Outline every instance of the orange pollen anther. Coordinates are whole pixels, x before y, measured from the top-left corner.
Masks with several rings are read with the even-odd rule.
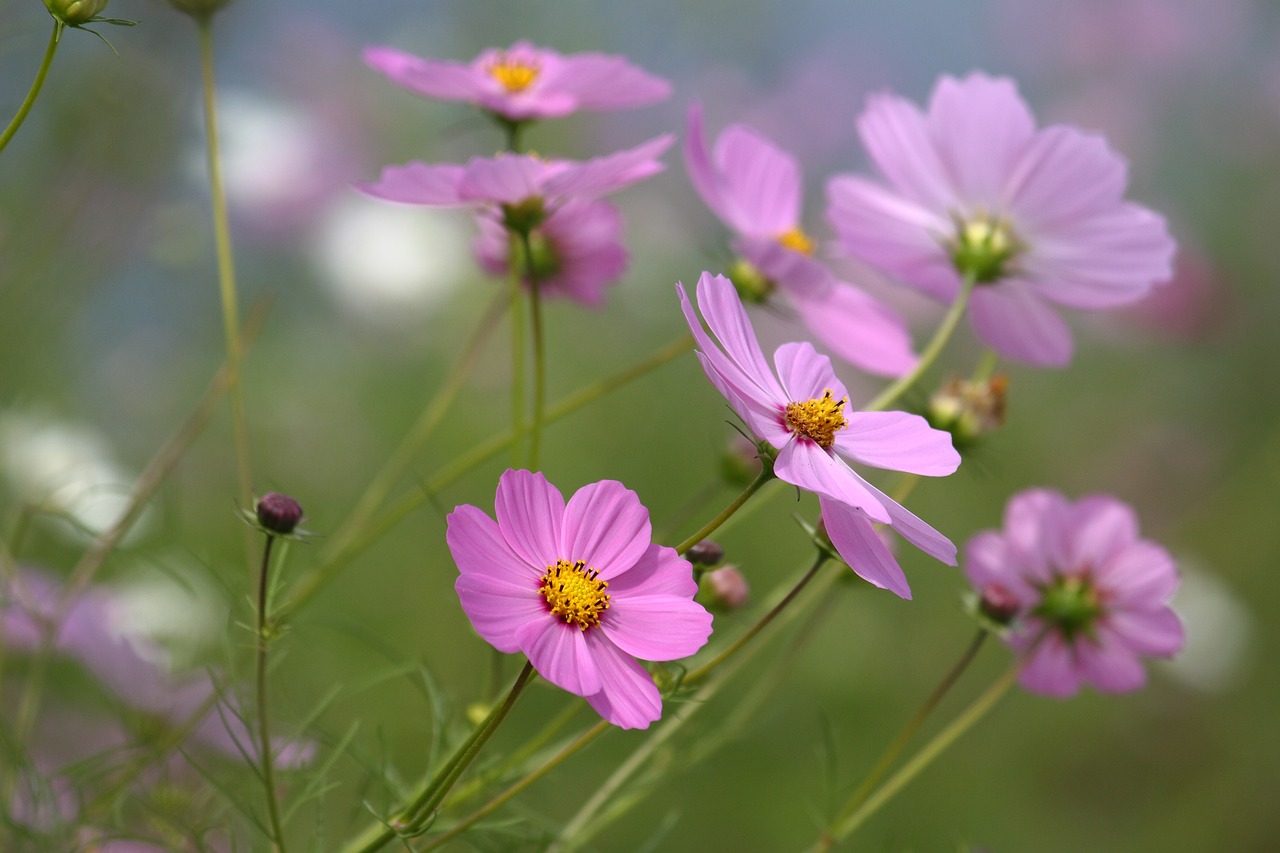
[[[814,243],[802,229],[797,226],[784,232],[776,237],[777,242],[784,247],[808,255],[812,255],[815,247]]]
[[[509,93],[519,93],[528,88],[536,79],[540,72],[540,66],[533,62],[501,55],[498,60],[488,66],[487,71]]]
[[[561,618],[568,624],[575,624],[583,631],[599,625],[601,613],[610,607],[610,595],[603,591],[609,586],[607,581],[598,580],[598,570],[587,568],[584,561],[569,562],[565,560],[558,560],[556,564],[548,566],[541,580],[539,591],[546,601],[550,613]]]
[[[785,410],[787,427],[799,436],[813,441],[824,449],[830,448],[834,443],[836,433],[847,425],[842,410],[848,398],[835,400],[831,389],[826,389],[822,397],[802,402],[789,402]]]

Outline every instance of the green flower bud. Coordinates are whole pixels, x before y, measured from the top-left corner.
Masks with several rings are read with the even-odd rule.
[[[103,11],[108,4],[109,0],[44,0],[47,9],[54,17],[69,26],[77,27],[89,22]]]

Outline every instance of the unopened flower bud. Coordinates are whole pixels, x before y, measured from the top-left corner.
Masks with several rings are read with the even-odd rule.
[[[756,267],[744,259],[738,259],[731,268],[728,275],[743,301],[760,304],[765,302],[775,288],[775,283],[769,279]]]
[[[703,540],[690,547],[684,556],[693,564],[704,566],[715,566],[724,560],[724,550],[719,544],[710,540]]]
[[[1003,425],[1005,418],[1008,379],[1003,375],[998,375],[986,380],[974,381],[952,378],[930,399],[925,415],[931,426],[951,433],[956,448],[971,447],[984,435]]]
[[[706,573],[702,579],[701,590],[709,607],[715,610],[730,611],[742,608],[749,600],[749,586],[744,576],[735,566],[729,565]]]
[[[1020,603],[1007,588],[997,583],[992,583],[983,588],[979,602],[979,611],[986,617],[997,624],[1003,626],[1010,624],[1018,614],[1020,607]]]
[[[44,0],[46,7],[55,18],[70,26],[79,26],[89,22],[103,11],[108,4],[109,0]]]
[[[268,493],[258,500],[256,507],[256,516],[259,524],[269,532],[280,535],[287,535],[293,532],[302,518],[303,512],[298,502],[292,498],[278,493]]]

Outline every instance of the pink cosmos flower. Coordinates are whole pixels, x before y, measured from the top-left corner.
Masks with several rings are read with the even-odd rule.
[[[706,335],[681,283],[676,286],[685,316],[698,345],[698,355],[711,382],[724,395],[752,432],[778,450],[773,470],[779,479],[818,494],[827,532],[840,554],[856,573],[869,582],[909,599],[911,590],[901,569],[871,522],[889,525],[916,547],[950,565],[955,565],[956,548],[949,540],[866,481],[849,466],[848,461],[929,476],[945,476],[955,471],[960,461],[948,433],[932,429],[922,417],[900,412],[846,412],[847,390],[835,375],[830,362],[807,342],[781,345],[774,355],[775,374],[766,361],[733,284],[723,277],[703,273],[697,285],[697,303],[715,339]]]
[[[606,287],[618,280],[626,269],[628,254],[622,244],[622,219],[617,210],[607,202],[571,200],[552,212],[530,235],[534,267],[540,293],[546,296],[563,296],[591,308],[598,308],[603,304]],[[481,232],[472,245],[483,268],[496,275],[506,274],[511,258],[511,241],[502,223],[492,216],[481,213],[476,218]],[[523,278],[527,286],[531,278],[526,270]]]
[[[1171,556],[1157,544],[1139,538],[1137,521],[1130,507],[1109,496],[1089,496],[1073,504],[1055,491],[1034,488],[1014,496],[1006,506],[1003,530],[978,533],[965,547],[965,573],[985,600],[1001,599],[1014,620],[1006,639],[1013,648],[1028,655],[1019,681],[1028,691],[1061,698],[1071,696],[1087,681],[1103,692],[1117,693],[1135,690],[1146,682],[1140,656],[1171,657],[1185,644],[1183,625],[1168,605],[1179,581]]]
[[[614,480],[585,485],[568,501],[538,472],[507,470],[500,479],[495,500],[496,522],[475,506],[459,505],[447,519],[447,542],[461,573],[455,586],[465,613],[480,636],[501,652],[523,652],[545,680],[584,698],[608,721],[623,728],[645,728],[661,716],[661,696],[650,675],[634,658],[664,661],[689,657],[704,645],[711,632],[711,615],[692,599],[697,590],[690,565],[672,549],[652,543],[649,516],[635,494]]]
[[[978,283],[970,304],[970,322],[979,337],[1004,356],[1038,365],[1059,366],[1070,361],[1073,345],[1070,331],[1048,303],[1083,309],[1103,309],[1137,301],[1156,283],[1170,278],[1174,245],[1159,214],[1123,200],[1127,164],[1100,138],[1063,125],[1039,129],[1011,80],[974,73],[961,80],[944,76],[935,87],[926,113],[891,93],[872,96],[858,123],[860,135],[889,187],[852,176],[839,176],[828,182],[829,216],[846,250],[946,302],[955,298],[967,273]]]
[[[502,154],[494,158],[473,158],[465,165],[412,163],[385,168],[378,182],[356,184],[357,188],[370,195],[392,201],[438,207],[474,206],[498,214],[506,227],[516,230],[538,227],[550,212],[570,199],[592,199],[617,190],[660,172],[664,166],[656,159],[674,140],[668,133],[635,147],[586,161],[545,160],[532,155]]]
[[[425,59],[388,47],[372,47],[364,50],[365,63],[400,86],[427,97],[472,103],[512,122],[561,117],[579,110],[600,111],[640,107],[666,99],[672,90],[669,83],[630,64],[622,57],[593,53],[565,55],[520,40],[507,49],[487,49],[469,64]]]
[[[700,105],[690,105],[684,153],[687,171],[694,188],[716,215],[738,235],[732,247],[765,281],[767,290],[776,285],[788,295],[806,325],[829,349],[858,367],[878,375],[899,376],[911,370],[917,361],[905,323],[895,311],[852,285],[839,280],[813,256],[815,244],[800,226],[801,178],[795,159],[746,125],[735,124],[721,132],[712,151],[706,144]]]

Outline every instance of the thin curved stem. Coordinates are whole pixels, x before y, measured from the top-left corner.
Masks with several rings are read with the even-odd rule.
[[[35,103],[42,88],[61,40],[65,25],[62,21],[55,18],[52,32],[36,76],[27,94],[14,117],[0,136],[0,153],[4,150],[22,125]]]
[[[928,345],[922,353],[915,368],[885,389],[865,407],[863,411],[882,411],[897,402],[930,368],[944,349],[964,313],[975,285],[975,280],[972,275],[965,275],[959,292]]]
[[[274,780],[274,759],[269,730],[267,679],[267,667],[270,641],[268,635],[267,617],[270,562],[275,536],[267,534],[259,576],[256,625],[256,680],[260,759],[263,783],[266,794],[269,823],[273,838],[273,847],[281,853],[285,853],[285,844]]]
[[[775,478],[772,466],[766,462],[754,481],[723,510],[719,514],[691,536],[676,546],[677,553],[683,554],[692,547],[712,534],[731,517],[757,492],[768,482]]]
[[[517,436],[522,436],[527,427],[526,417],[525,384],[526,380],[524,322],[521,279],[519,265],[515,260],[519,244],[517,236],[512,233],[509,237],[509,301],[511,321],[512,349],[511,389],[512,393],[512,425]],[[512,467],[519,467],[522,463],[522,451],[517,440],[512,447]]]
[[[545,404],[545,349],[542,314],[542,302],[538,278],[535,266],[530,234],[527,229],[520,232],[520,238],[529,288],[533,368],[533,396],[527,469],[537,471]]]

